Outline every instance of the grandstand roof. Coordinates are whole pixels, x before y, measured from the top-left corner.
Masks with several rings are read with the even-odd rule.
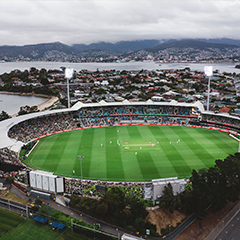
[[[213,115],[217,117],[219,116],[222,117],[232,118],[233,119],[240,120],[239,116],[237,116],[227,113],[222,112],[221,114],[221,112],[217,113],[215,113],[211,111],[203,111],[202,114]]]
[[[149,105],[166,106],[177,106],[194,107],[198,107],[201,112],[204,111],[204,108],[201,102],[199,101],[192,103],[178,102],[174,100],[173,100],[169,102],[155,102],[150,99],[145,102],[130,102],[127,100],[125,100],[121,102],[106,102],[103,100],[97,103],[86,103],[78,102],[70,109],[74,110],[78,110],[83,107],[92,107],[111,106],[135,106],[143,105],[147,106]]]
[[[72,109],[62,109],[60,110],[56,110],[39,112],[30,114],[23,115],[5,120],[0,122],[0,148],[10,147],[13,149],[11,150],[17,151],[20,149],[23,144],[23,143],[9,138],[8,136],[8,132],[10,128],[19,123],[29,119],[40,117],[46,115],[50,115],[59,113],[72,111]],[[16,148],[17,146],[17,150]]]

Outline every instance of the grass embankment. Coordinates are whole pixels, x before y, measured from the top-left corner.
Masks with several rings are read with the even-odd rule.
[[[15,194],[8,190],[4,190],[0,191],[0,197],[2,197],[9,200],[20,203],[25,205],[29,202],[28,201],[27,199],[23,199],[15,195]]]

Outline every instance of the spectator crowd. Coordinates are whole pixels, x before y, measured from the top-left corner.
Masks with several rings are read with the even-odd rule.
[[[198,111],[197,108],[177,106],[179,107],[155,106],[143,106],[118,106],[114,107],[110,106],[102,107],[84,107],[77,111],[70,113],[63,113],[52,115],[48,115],[26,120],[14,126],[9,130],[8,135],[9,137],[25,143],[42,136],[56,132],[74,129],[81,127],[102,126],[106,125],[125,124],[151,123],[156,124],[188,124],[189,119],[198,117],[194,113]]]

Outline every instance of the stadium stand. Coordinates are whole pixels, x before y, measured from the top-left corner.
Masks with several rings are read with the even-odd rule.
[[[8,133],[9,137],[25,143],[31,141],[31,140],[44,135],[65,130],[76,128],[76,124],[73,120],[70,114],[57,114],[59,115],[37,117],[39,118],[37,118],[29,119],[18,124],[13,126]]]
[[[227,114],[219,114],[204,111],[203,105],[199,102],[191,103],[179,103],[175,101],[167,102],[153,102],[150,100],[146,102],[130,102],[126,101],[119,103],[107,103],[103,101],[99,103],[90,103],[90,104],[78,102],[70,109],[46,111],[22,116],[6,120],[0,123],[0,132],[2,137],[0,140],[0,162],[18,165],[22,164],[18,157],[18,152],[23,145],[40,137],[59,132],[72,130],[87,127],[107,126],[121,124],[163,124],[194,125],[210,127],[215,127],[240,132],[240,117]],[[17,150],[15,145],[17,145]]]
[[[198,102],[193,104],[179,103],[175,101],[164,103],[154,103],[151,101],[143,102],[131,103],[127,102],[123,105],[114,103],[97,104],[80,104],[78,108],[74,106],[66,112],[59,112],[54,114],[50,114],[38,116],[38,115],[33,118],[26,118],[25,120],[13,125],[9,130],[8,133],[9,138],[14,139],[23,143],[26,143],[36,138],[57,132],[75,129],[81,127],[94,127],[107,125],[124,124],[136,124],[140,123],[159,124],[179,124],[183,125],[188,124],[191,119],[197,119],[204,107]]]
[[[7,148],[4,148],[0,149],[0,163],[10,164],[12,165],[23,166],[23,165],[18,156],[18,153]]]
[[[232,116],[228,114],[224,114],[220,113],[217,114],[213,113],[205,112],[201,114],[201,121],[192,124],[197,124],[202,126],[213,127],[234,131],[240,133],[240,118],[237,116]]]

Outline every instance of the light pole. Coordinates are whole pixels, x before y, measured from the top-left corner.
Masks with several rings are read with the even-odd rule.
[[[70,108],[70,102],[69,87],[69,79],[71,79],[73,75],[73,69],[71,68],[66,68],[65,71],[65,76],[67,79],[67,90],[68,104],[68,108]]]
[[[207,111],[209,111],[209,105],[210,91],[210,79],[213,73],[212,68],[212,66],[205,66],[204,69],[205,74],[208,76],[208,88],[207,103]]]
[[[118,228],[116,228],[117,234],[117,239],[119,240],[119,235]]]
[[[208,89],[207,102],[207,111],[209,111],[209,106],[210,92],[210,75],[208,78]]]
[[[170,226],[169,224],[169,234],[170,232],[171,224]]]
[[[83,196],[83,184],[82,171],[82,158],[83,160],[84,156],[78,156],[78,157],[80,161],[81,177],[81,190]]]
[[[69,78],[67,78],[67,92],[68,104],[68,108],[70,108],[70,100],[69,87]]]

